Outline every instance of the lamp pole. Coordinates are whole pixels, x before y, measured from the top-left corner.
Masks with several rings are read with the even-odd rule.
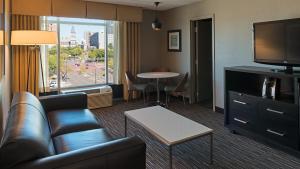
[[[44,75],[43,65],[42,61],[43,63],[40,49],[40,47],[36,45],[36,49],[40,50],[39,51],[40,64],[41,70],[42,81],[43,87],[43,91],[45,95],[46,92],[45,86]]]
[[[32,51],[34,49],[30,48],[29,47],[30,51],[30,53],[28,53],[27,52],[28,62],[27,76],[26,91],[29,91],[29,87],[30,73],[31,58],[30,55],[32,54],[30,54]]]

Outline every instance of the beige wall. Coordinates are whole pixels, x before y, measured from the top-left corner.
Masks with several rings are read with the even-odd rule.
[[[193,18],[197,18],[209,16],[215,14],[215,26],[216,70],[216,105],[223,108],[224,104],[224,78],[223,73],[224,67],[240,65],[253,65],[264,66],[259,64],[255,64],[253,61],[252,38],[252,26],[253,22],[293,18],[300,17],[300,0],[217,0],[204,0],[204,1],[194,4],[166,11],[162,13],[163,24],[163,28],[161,53],[163,65],[169,67],[174,71],[178,71],[182,73],[190,71],[190,20]],[[170,29],[182,29],[182,53],[173,53],[167,52],[166,31]]]
[[[150,10],[144,10],[143,22],[141,24],[141,71],[144,72],[149,71],[154,68],[156,67],[160,67],[161,63],[160,47],[161,45],[161,33],[159,30],[158,32],[153,30],[151,26],[152,22],[153,21],[155,16],[155,12]]]

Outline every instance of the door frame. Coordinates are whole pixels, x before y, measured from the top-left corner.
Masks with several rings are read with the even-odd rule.
[[[195,95],[192,94],[193,93],[195,93],[196,89],[195,83],[196,79],[195,70],[196,66],[196,63],[194,63],[194,58],[196,54],[195,40],[193,36],[195,31],[195,27],[193,25],[194,22],[199,20],[203,20],[210,19],[212,20],[212,76],[213,82],[212,80],[213,88],[213,111],[216,111],[216,82],[215,77],[216,79],[215,70],[215,46],[215,14],[210,15],[195,17],[190,19],[190,49],[191,53],[190,58],[190,63],[191,81],[191,97],[190,101],[191,103],[195,103]]]

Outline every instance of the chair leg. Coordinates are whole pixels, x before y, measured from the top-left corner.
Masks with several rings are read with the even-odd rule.
[[[134,100],[133,99],[133,91],[129,91],[128,96],[128,101]]]
[[[129,102],[130,96],[130,91],[128,90],[127,103]]]
[[[146,104],[146,99],[145,101],[146,98],[145,93],[146,93],[144,89],[143,91],[143,96],[144,104]]]
[[[146,102],[150,101],[149,100],[149,91],[146,91],[145,94]]]
[[[185,95],[183,93],[183,97],[182,95],[183,99],[184,105],[186,104],[185,101]]]
[[[167,108],[168,106],[168,93],[166,91],[166,102],[165,103]]]

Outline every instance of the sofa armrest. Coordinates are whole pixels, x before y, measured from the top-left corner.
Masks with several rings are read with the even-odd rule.
[[[86,169],[142,169],[146,169],[146,145],[142,140],[137,137],[133,137],[129,138],[126,138],[113,141],[103,144],[86,148],[65,153],[48,157],[24,164],[20,164],[20,168],[17,167],[16,169],[54,169],[58,168],[71,169],[75,168]]]
[[[87,95],[84,93],[71,93],[73,94],[68,94],[56,95],[50,96],[40,97],[40,101],[44,108],[46,112],[63,109],[87,109]]]

